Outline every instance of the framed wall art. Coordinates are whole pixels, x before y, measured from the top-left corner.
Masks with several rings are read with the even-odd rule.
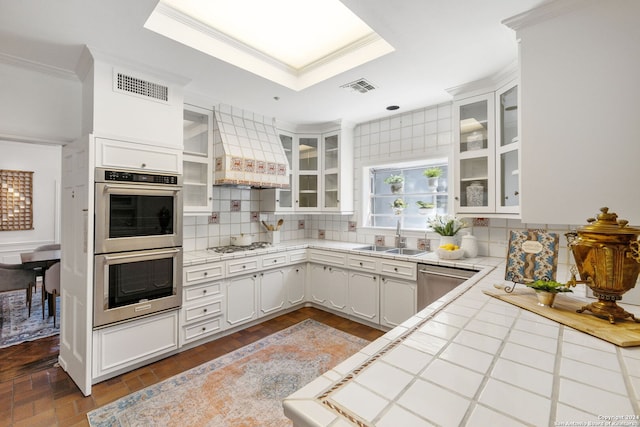
[[[0,231],[33,230],[33,171],[0,170]]]

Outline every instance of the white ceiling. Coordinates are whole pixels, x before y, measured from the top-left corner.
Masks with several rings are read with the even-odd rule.
[[[144,23],[155,6],[157,0],[0,0],[0,61],[20,59],[73,73],[85,44],[121,58],[182,76],[190,80],[186,90],[216,102],[225,103],[292,123],[307,124],[342,120],[359,123],[451,100],[446,89],[490,76],[513,64],[517,56],[515,33],[501,24],[502,20],[535,7],[546,0],[341,0],[346,5],[395,48],[394,52],[298,92],[289,89],[175,42],[143,28]],[[376,85],[377,89],[365,94],[350,92],[339,87],[360,78],[365,78]],[[385,107],[393,104],[401,106],[399,110],[386,112]]]

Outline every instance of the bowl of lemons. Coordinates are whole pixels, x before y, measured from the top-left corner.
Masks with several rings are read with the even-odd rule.
[[[440,259],[454,260],[462,258],[464,254],[464,250],[457,245],[449,243],[442,245],[437,248],[436,253]]]

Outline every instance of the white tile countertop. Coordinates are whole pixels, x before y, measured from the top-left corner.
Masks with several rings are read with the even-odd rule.
[[[326,426],[479,426],[640,425],[640,347],[622,348],[484,294],[483,289],[495,290],[494,285],[511,284],[504,281],[504,262],[485,268],[465,283],[287,398],[283,402],[285,413],[297,427]],[[624,306],[638,317],[638,306]]]

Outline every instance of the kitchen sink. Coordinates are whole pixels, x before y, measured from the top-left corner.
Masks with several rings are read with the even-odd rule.
[[[354,250],[369,251],[384,252],[395,248],[391,247],[374,245],[370,245],[368,246],[354,248]]]
[[[386,251],[384,252],[389,253],[404,255],[417,255],[421,254],[426,253],[426,251],[417,249],[403,248],[393,248]]]

